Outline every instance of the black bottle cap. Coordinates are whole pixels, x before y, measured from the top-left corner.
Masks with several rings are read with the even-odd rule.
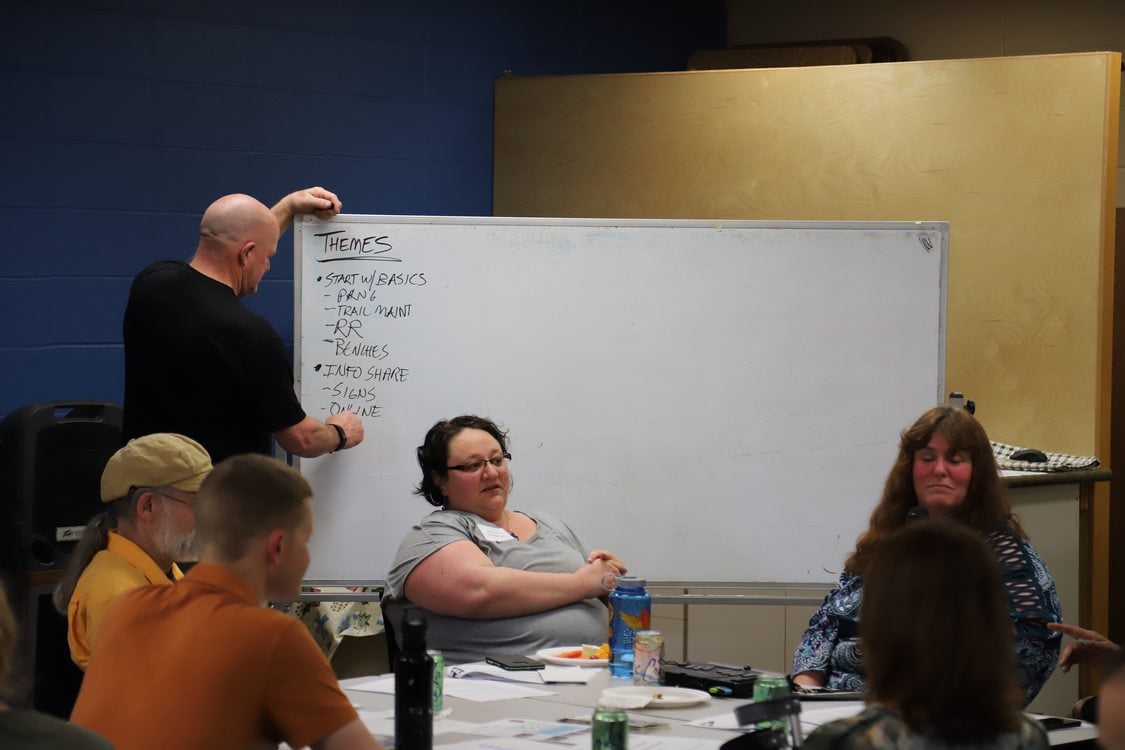
[[[403,633],[403,650],[411,652],[424,652],[426,648],[427,622],[421,612],[416,609],[408,609],[404,614],[402,629]]]

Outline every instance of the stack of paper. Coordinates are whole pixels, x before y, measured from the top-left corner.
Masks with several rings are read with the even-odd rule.
[[[500,667],[482,662],[477,662],[448,667],[446,671],[446,677],[455,679],[472,678],[494,679],[535,684],[562,683],[586,684],[594,674],[593,670],[588,670],[577,667],[547,666],[542,669],[528,670],[507,670]]]

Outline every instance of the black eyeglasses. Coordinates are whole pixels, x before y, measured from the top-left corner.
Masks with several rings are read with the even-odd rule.
[[[160,488],[145,486],[132,486],[130,494],[134,501],[142,492],[151,492],[155,495],[189,507],[194,509],[194,497],[190,500],[185,500],[174,496],[166,492],[162,492]]]
[[[190,508],[194,508],[194,500],[186,500],[179,498],[167,493],[154,490],[153,492],[158,496],[189,507]]]
[[[488,459],[476,459],[457,465],[445,467],[449,470],[454,470],[465,473],[476,473],[480,471],[484,468],[485,464],[489,464],[498,470],[503,467],[507,461],[511,460],[511,454],[504,453]]]

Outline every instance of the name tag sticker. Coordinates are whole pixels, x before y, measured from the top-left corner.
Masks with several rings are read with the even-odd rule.
[[[509,532],[501,528],[489,525],[482,524],[478,524],[478,529],[486,540],[493,542],[502,542],[516,539]]]

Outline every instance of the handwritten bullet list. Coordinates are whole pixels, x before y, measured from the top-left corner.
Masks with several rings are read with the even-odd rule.
[[[313,258],[316,264],[334,264],[327,267],[315,265],[315,288],[319,289],[325,333],[312,355],[317,363],[312,368],[315,375],[323,379],[320,389],[328,397],[327,414],[352,411],[361,417],[379,417],[383,415],[386,390],[408,381],[411,369],[395,362],[390,345],[378,342],[380,326],[405,325],[416,311],[416,304],[409,295],[430,283],[424,271],[386,271],[373,268],[372,263],[404,263],[403,259],[391,254],[394,248],[390,235],[351,235],[347,229],[313,234]]]

